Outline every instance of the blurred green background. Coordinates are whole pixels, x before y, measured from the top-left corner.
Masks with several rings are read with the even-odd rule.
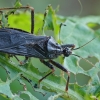
[[[60,6],[60,8],[58,14],[60,14],[66,16],[66,15],[69,16],[78,15],[80,14],[80,16],[92,15],[96,15],[100,14],[100,0],[80,0],[80,2],[77,0],[21,0],[21,2],[23,5],[27,5],[27,4],[33,7],[34,7],[36,12],[44,12],[44,11],[48,4],[51,4],[54,8],[58,6],[59,4]],[[0,7],[9,7],[13,6],[13,5],[15,1],[16,0],[0,0]],[[82,13],[81,10],[81,8],[82,9]],[[81,5],[80,3],[81,1]],[[81,12],[81,14],[79,13]],[[81,6],[82,4],[82,7]]]
[[[59,5],[60,6],[58,14],[64,16],[82,16],[95,15],[99,15],[100,13],[100,0],[80,0],[80,2],[77,0],[21,0],[21,2],[25,7],[25,5],[29,5],[33,7],[34,7],[36,13],[39,12],[43,13],[45,12],[45,8],[49,5],[47,4],[50,4],[54,7],[52,8],[56,8]],[[35,92],[33,90],[29,84],[30,83],[26,83],[30,86],[28,88],[32,93],[32,94],[36,95],[36,98],[37,96],[39,100],[47,100],[47,97],[55,93],[50,93],[49,91],[45,97],[42,96],[42,94]],[[12,7],[15,2],[15,0],[0,0],[0,8],[5,7]],[[16,81],[15,82],[14,81],[12,85],[11,83],[11,88],[14,94],[16,91],[19,92],[19,90],[22,90],[22,86]],[[2,68],[0,68],[0,75],[2,80],[5,81],[6,79],[6,75],[7,75],[4,69]],[[84,83],[80,83],[80,82],[79,80],[79,84],[83,85],[83,84],[87,83],[85,82],[89,79],[87,76],[87,78],[83,75],[78,75],[75,77],[81,77],[79,78],[83,80],[84,78]],[[23,95],[21,96],[25,99],[23,100],[28,100],[29,97],[25,95],[23,97]],[[73,77],[75,76],[71,75],[71,80],[69,81],[73,82]],[[7,100],[5,99],[0,96],[0,100]],[[38,60],[36,59],[34,59],[34,62],[38,63]],[[81,62],[81,66],[82,65],[87,62]],[[2,76],[2,73],[5,73],[5,76]],[[63,100],[60,98],[58,99],[56,100]],[[95,61],[93,60],[95,64],[96,60]],[[88,65],[85,67],[88,68],[87,66],[90,66]],[[38,64],[33,64],[36,65]],[[41,69],[43,68],[42,66]],[[80,3],[81,1],[81,5]]]

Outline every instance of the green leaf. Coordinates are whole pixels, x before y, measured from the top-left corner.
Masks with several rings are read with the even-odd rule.
[[[59,21],[57,16],[55,12],[57,11],[53,9],[51,5],[49,5],[46,9],[46,11],[44,15],[44,19],[43,32],[44,30],[44,29],[49,30],[53,30],[54,32],[54,36],[56,41],[59,41],[59,36],[60,26],[61,22]]]
[[[9,27],[18,28],[29,32],[31,32],[31,18],[30,17],[32,17],[30,16],[30,12],[22,13],[21,14],[17,14],[17,15],[11,15],[9,16],[8,23],[10,23]],[[43,25],[43,14],[35,14],[35,30],[34,30],[34,34],[37,34],[39,31],[41,32],[42,29],[42,25]],[[38,27],[36,27],[38,25]],[[41,33],[41,34],[43,34]]]
[[[99,28],[100,22],[100,16],[90,16],[81,18],[77,17],[68,17],[60,16],[56,15],[56,11],[51,7],[53,6],[48,6],[47,8],[47,12],[45,17],[44,19],[44,14],[40,14],[40,13],[35,14],[35,34],[38,34],[39,31],[41,35],[43,30],[52,30],[54,33],[54,37],[55,39],[59,44],[61,39],[63,45],[64,44],[75,44],[75,48],[80,47],[86,43],[88,44],[81,48],[76,50],[72,50],[72,53],[80,56],[80,57],[72,55],[69,56],[64,58],[60,57],[60,62],[62,62],[65,68],[69,70],[71,73],[75,75],[75,83],[69,85],[69,89],[67,93],[65,92],[66,80],[64,76],[62,74],[61,76],[51,75],[45,79],[41,82],[40,86],[39,86],[38,81],[40,79],[44,76],[51,71],[43,72],[45,68],[41,68],[41,67],[43,65],[39,63],[35,64],[35,62],[33,59],[28,61],[25,65],[21,66],[20,66],[12,59],[7,59],[4,55],[0,56],[0,64],[6,71],[9,76],[9,80],[5,81],[7,82],[2,82],[2,80],[0,80],[0,87],[1,87],[0,91],[1,95],[6,97],[7,99],[7,95],[10,99],[19,100],[21,100],[20,95],[17,94],[17,92],[15,96],[11,91],[10,88],[10,83],[11,83],[15,80],[19,80],[19,81],[23,86],[27,90],[27,86],[24,81],[28,81],[34,91],[42,93],[44,96],[46,91],[54,92],[57,93],[53,96],[48,97],[48,100],[56,99],[56,98],[60,97],[66,100],[84,100],[99,99],[100,97],[100,79],[98,75],[100,71],[100,45],[99,47],[100,41],[100,26]],[[10,25],[9,27],[19,28],[26,31],[30,32],[31,21],[30,20],[30,15],[29,11],[24,13],[20,12],[9,16],[8,21]],[[80,64],[80,60],[82,59],[86,61],[87,63],[88,61],[85,59],[90,57],[94,57],[97,59],[97,63],[95,65],[92,61],[90,64],[92,66],[89,70],[85,70]],[[79,75],[77,74],[82,74],[88,77],[90,77],[90,80],[88,80],[87,84],[83,86],[80,86],[77,82],[76,75]],[[22,93],[27,94],[30,98],[30,100],[33,100],[33,98],[36,100],[38,99],[29,92],[30,91],[20,91],[20,93]],[[89,43],[87,42],[94,38],[96,38],[94,40]],[[40,87],[38,88],[34,88],[35,84]],[[63,23],[61,27],[61,31],[60,28],[60,24]],[[60,33],[60,40],[59,37],[59,31]],[[40,67],[35,67],[35,65]],[[7,90],[9,92],[6,92],[6,88]],[[42,69],[40,71],[39,68],[40,68]]]
[[[60,37],[62,42],[65,44],[75,44],[76,46],[76,48],[81,46],[88,42],[95,37],[96,39],[91,42],[82,48],[79,49],[71,52],[74,54],[75,52],[75,54],[80,56],[84,58],[86,58],[90,56],[94,56],[100,60],[100,52],[99,48],[100,50],[99,42],[100,37],[98,37],[99,33],[95,32],[92,30],[87,26],[82,24],[78,24],[70,21],[71,20],[66,20],[65,24],[68,26],[62,26],[61,31],[61,37]],[[74,74],[78,73],[82,73],[86,74],[82,71],[84,70],[79,66],[79,60],[80,58],[72,56],[67,57],[69,58],[66,57],[64,61],[64,64],[68,70],[74,73]],[[95,46],[96,48],[93,47]]]
[[[23,5],[19,2],[22,0],[16,0],[15,4],[14,5],[15,8],[21,7]]]
[[[27,94],[30,98],[30,100],[40,100],[38,99],[32,95],[29,91],[21,91],[21,94]]]
[[[3,82],[1,83],[0,81],[0,94],[3,95],[1,94],[6,95],[7,98],[12,98],[13,96],[12,92],[11,92],[9,84],[10,84],[10,81],[6,81],[8,82]]]

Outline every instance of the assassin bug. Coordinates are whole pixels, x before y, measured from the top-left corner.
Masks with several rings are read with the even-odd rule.
[[[63,71],[68,74],[68,76],[65,90],[67,91],[68,90],[68,86],[70,77],[70,72],[60,64],[52,60],[52,59],[56,58],[61,55],[62,55],[63,53],[64,57],[69,57],[67,56],[73,55],[78,56],[74,54],[72,54],[72,50],[75,50],[80,48],[84,46],[93,40],[93,39],[82,46],[77,48],[76,49],[74,44],[59,45],[61,44],[56,43],[54,39],[52,38],[54,37],[48,36],[36,36],[32,34],[30,34],[30,33],[34,33],[34,8],[27,6],[26,7],[14,8],[1,8],[0,11],[4,10],[15,9],[26,9],[26,8],[31,10],[31,31],[29,34],[29,32],[24,31],[20,29],[12,28],[0,28],[0,52],[9,53],[7,54],[12,54],[16,57],[17,61],[19,59],[15,56],[18,55],[24,56],[26,57],[25,61],[25,63],[29,56],[30,57],[34,57],[39,58],[42,63],[51,69],[51,72],[46,75],[39,80],[39,83],[44,79],[55,71],[53,66],[55,66],[62,70]],[[46,59],[48,60],[45,60]]]

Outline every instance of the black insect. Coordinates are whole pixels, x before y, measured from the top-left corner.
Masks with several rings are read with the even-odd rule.
[[[39,83],[45,78],[55,71],[53,65],[57,67],[68,74],[68,77],[66,87],[65,89],[67,92],[68,88],[69,80],[70,76],[70,72],[60,64],[52,60],[52,59],[56,58],[61,55],[63,54],[66,58],[67,57],[72,54],[72,50],[76,50],[74,49],[75,45],[73,44],[71,44],[61,45],[55,42],[56,41],[52,38],[54,37],[48,36],[36,36],[32,34],[30,34],[30,33],[19,29],[13,28],[1,28],[0,31],[0,52],[8,53],[9,54],[25,56],[26,57],[25,62],[28,58],[29,57],[34,57],[39,58],[41,62],[51,69],[52,71],[45,76],[39,80]],[[34,31],[34,9],[32,7],[26,6],[28,7],[12,8],[6,8],[0,9],[1,10],[14,9],[18,9],[29,8],[31,11],[31,33],[35,32]],[[45,62],[45,59],[48,59],[48,61],[46,60]],[[15,55],[16,59],[18,58]],[[77,49],[81,48],[79,47],[80,48],[75,48]],[[92,38],[91,42],[93,40]]]

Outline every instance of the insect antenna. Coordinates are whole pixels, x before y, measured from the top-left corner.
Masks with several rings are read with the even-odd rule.
[[[74,49],[71,50],[76,50],[81,48],[88,44],[96,38],[95,36],[94,38],[89,41],[83,45]]]
[[[87,60],[84,58],[80,56],[75,54],[70,54],[76,56],[84,60],[94,67],[97,67],[93,64],[88,60]]]

